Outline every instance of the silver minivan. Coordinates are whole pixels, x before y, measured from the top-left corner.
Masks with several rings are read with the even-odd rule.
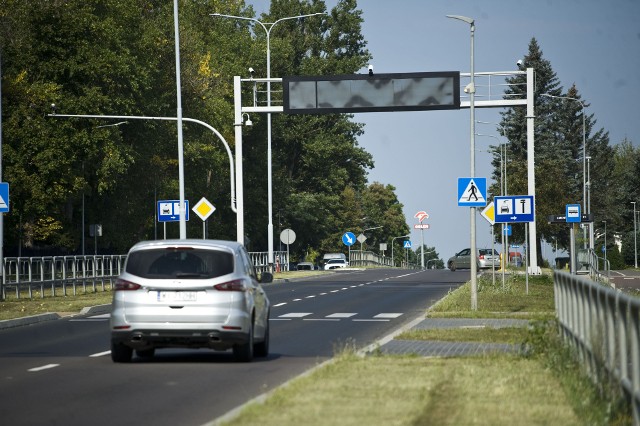
[[[134,352],[139,358],[153,357],[156,349],[175,347],[225,350],[232,349],[237,361],[250,362],[254,356],[267,357],[269,348],[269,319],[270,303],[259,282],[271,282],[274,276],[263,272],[260,281],[243,245],[233,241],[186,239],[139,242],[129,250],[123,272],[115,283],[110,323],[111,339],[111,357],[114,362],[130,362]]]

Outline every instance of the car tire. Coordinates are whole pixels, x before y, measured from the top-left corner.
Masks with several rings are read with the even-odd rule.
[[[113,362],[120,363],[127,363],[131,362],[133,351],[133,349],[121,343],[111,342],[111,357]]]
[[[236,360],[240,362],[251,362],[253,358],[254,352],[253,354],[254,344],[254,338],[253,323],[250,328],[249,333],[248,339],[246,343],[240,344],[233,346],[233,353]]]
[[[450,262],[448,266],[448,267],[452,272],[456,270],[456,267],[454,262]]]
[[[151,349],[140,350],[136,350],[136,355],[141,358],[150,359],[148,358],[153,358],[155,354],[155,348],[149,348]]]
[[[267,316],[267,321],[265,329],[264,339],[260,342],[256,343],[254,346],[254,355],[257,357],[261,357],[263,358],[268,356],[269,350],[269,337],[270,339],[269,332],[270,334],[269,327],[269,322]]]

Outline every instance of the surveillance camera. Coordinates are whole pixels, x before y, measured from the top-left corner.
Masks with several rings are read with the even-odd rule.
[[[516,64],[519,69],[523,69],[524,68],[524,64],[523,59],[522,61],[521,59],[517,61]]]
[[[55,103],[51,103],[50,107],[51,107],[52,114],[56,114],[56,105]]]
[[[250,74],[253,74],[255,72],[253,68],[251,67],[250,66],[248,70]]]
[[[368,72],[371,77],[373,74],[373,65],[369,64],[368,67]]]

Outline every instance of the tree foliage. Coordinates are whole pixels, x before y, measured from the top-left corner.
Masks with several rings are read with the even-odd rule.
[[[632,225],[630,207],[626,201],[632,201],[639,198],[638,155],[627,140],[614,147],[610,146],[608,133],[603,129],[597,129],[594,115],[589,113],[589,103],[583,98],[575,84],[565,92],[548,60],[543,58],[542,51],[535,38],[530,41],[528,54],[524,56],[524,65],[535,69],[535,127],[534,131],[535,147],[536,209],[538,244],[543,240],[556,243],[563,249],[569,249],[569,227],[560,224],[547,222],[546,218],[551,215],[563,214],[566,204],[581,204],[585,213],[588,209],[594,216],[595,235],[600,235],[603,221],[621,231],[626,230]],[[525,108],[513,108],[502,113],[500,133],[508,139],[507,158],[508,194],[527,194],[527,151],[526,112]],[[519,75],[508,79],[509,87],[505,92],[505,96],[511,99],[526,97],[526,76]],[[512,241],[524,242],[524,227],[514,226]],[[494,179],[499,182],[499,156],[494,155]],[[495,184],[491,189],[494,194],[501,193]],[[620,208],[620,200],[624,200],[625,208]],[[539,246],[538,255],[542,253]]]
[[[75,254],[93,246],[87,241],[89,224],[102,224],[103,234],[99,241],[100,252],[125,252],[135,241],[163,237],[165,227],[159,227],[155,217],[156,200],[178,199],[177,127],[173,121],[73,119],[48,117],[53,103],[58,114],[134,115],[152,117],[175,117],[177,113],[173,2],[153,0],[38,0],[30,1],[0,0],[0,51],[2,63],[3,179],[11,183],[11,212],[4,217],[8,253],[40,249]],[[209,16],[218,13],[275,22],[278,18],[322,12],[326,15],[280,21],[270,35],[271,75],[353,74],[371,58],[361,32],[362,16],[355,0],[340,0],[330,12],[322,0],[273,0],[268,12],[257,18],[252,7],[241,0],[179,1],[181,97],[184,116],[209,123],[234,148],[233,77],[253,66],[257,76],[266,76],[266,32],[250,21]],[[289,116],[274,113],[272,135],[274,213],[277,217],[276,232],[290,226],[298,234],[295,257],[339,247],[341,232],[359,227],[365,206],[375,206],[375,218],[393,231],[406,232],[402,210],[391,187],[367,184],[367,171],[374,166],[372,156],[356,143],[364,128],[347,115]],[[236,216],[231,209],[229,159],[220,139],[204,127],[184,121],[185,198],[194,204],[203,196],[217,205],[206,232],[209,238],[235,239]],[[253,250],[267,250],[267,117],[253,114],[254,127],[244,131],[245,228],[247,245]],[[201,236],[201,224],[192,218],[188,223],[187,236]],[[178,224],[167,224],[167,237],[178,237]],[[243,88],[243,99],[251,99],[251,88]]]

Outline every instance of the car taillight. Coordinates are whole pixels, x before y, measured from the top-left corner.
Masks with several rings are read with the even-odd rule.
[[[234,281],[229,281],[224,283],[218,284],[214,286],[215,289],[221,291],[238,291],[242,292],[246,291],[246,288],[244,284],[243,280],[232,280]]]
[[[484,259],[484,255],[480,254],[482,255],[479,255],[479,259]]]
[[[141,288],[141,285],[128,281],[120,279],[118,279],[115,283],[114,290],[117,291],[124,291],[137,290]]]

